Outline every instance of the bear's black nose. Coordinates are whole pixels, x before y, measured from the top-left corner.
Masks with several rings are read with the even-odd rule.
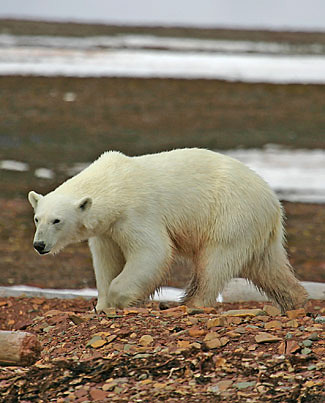
[[[41,254],[45,253],[44,251],[45,247],[45,243],[42,241],[37,241],[36,243],[35,241],[33,245],[36,250]]]

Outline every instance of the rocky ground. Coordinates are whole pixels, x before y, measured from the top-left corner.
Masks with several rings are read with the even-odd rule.
[[[31,367],[3,367],[0,371],[0,399],[4,402],[86,402],[90,401],[151,402],[155,400],[173,402],[260,402],[264,401],[281,402],[323,402],[325,398],[324,389],[325,350],[324,327],[325,301],[309,301],[305,309],[289,311],[283,316],[274,306],[253,302],[230,304],[221,304],[215,308],[191,309],[184,306],[169,307],[163,304],[153,303],[144,307],[119,310],[112,309],[103,314],[89,313],[95,301],[75,300],[47,300],[40,298],[0,298],[0,328],[29,331],[37,335],[41,343],[42,351],[39,360]]]

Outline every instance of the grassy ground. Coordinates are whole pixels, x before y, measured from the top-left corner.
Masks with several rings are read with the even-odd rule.
[[[94,24],[68,23],[64,23],[37,21],[27,21],[8,19],[4,19],[0,21],[0,33],[20,35],[41,35],[64,36],[73,36],[77,37],[82,36],[112,35],[127,34],[153,35],[161,36],[180,37],[227,40],[244,40],[255,41],[278,42],[283,42],[295,44],[311,44],[316,43],[325,45],[325,34],[322,32],[284,32],[252,30],[226,29],[205,29],[178,27],[154,27],[118,26]]]

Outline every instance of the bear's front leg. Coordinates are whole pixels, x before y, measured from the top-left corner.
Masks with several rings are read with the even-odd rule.
[[[145,248],[134,252],[128,256],[124,269],[111,283],[107,297],[110,307],[124,308],[132,305],[149,297],[160,285],[167,272],[171,261],[171,251],[168,245],[160,245],[155,248]]]
[[[96,311],[99,312],[110,306],[109,303],[108,294],[110,285],[113,279],[121,273],[125,263],[124,257],[118,245],[111,239],[107,237],[94,237],[89,239],[89,245],[92,256],[98,294],[98,301],[96,307]]]

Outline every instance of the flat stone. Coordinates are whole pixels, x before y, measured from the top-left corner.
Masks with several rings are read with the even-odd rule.
[[[107,397],[107,393],[104,391],[100,389],[91,389],[89,393],[91,397],[93,400],[102,401]]]
[[[272,317],[281,315],[281,313],[280,309],[274,306],[270,305],[266,305],[263,307],[263,311],[265,311],[269,316],[273,316]]]
[[[209,340],[205,342],[206,347],[209,349],[213,349],[218,348],[222,346],[221,340],[218,338],[214,338],[216,339]]]
[[[240,338],[241,334],[233,331],[230,331],[226,333],[227,335],[228,336],[233,339],[237,339]]]
[[[281,329],[282,327],[282,323],[280,321],[274,320],[272,321],[264,323],[266,324],[264,325],[265,329]]]
[[[203,308],[188,308],[187,310],[187,314],[190,315],[202,314],[206,312],[205,311]]]
[[[295,319],[291,319],[293,320],[289,320],[285,325],[285,327],[290,327],[297,328],[299,325],[297,320]]]
[[[312,340],[306,339],[307,340],[303,340],[302,343],[304,347],[308,347],[312,346],[313,343]]]
[[[206,333],[206,330],[201,329],[197,327],[193,327],[191,328],[190,328],[188,332],[189,336],[193,337],[197,337],[202,336]]]
[[[215,339],[219,337],[219,334],[216,332],[209,332],[209,334],[208,332],[204,338],[204,341],[207,341]]]
[[[234,386],[238,389],[244,389],[250,387],[255,386],[256,382],[257,381],[253,381],[249,382],[239,382],[234,384]]]
[[[264,332],[259,332],[255,337],[255,341],[258,343],[263,343],[276,342],[282,340],[282,339],[278,337],[268,333]]]
[[[222,337],[220,338],[221,346],[222,346],[226,345],[229,341],[229,338],[227,337]]]
[[[311,334],[310,334],[308,338],[308,339],[313,341],[317,341],[319,338],[318,334],[315,332]]]
[[[213,327],[227,326],[227,319],[224,317],[217,317],[215,318],[209,319],[207,322],[207,328],[209,329]]]
[[[301,309],[291,310],[287,311],[286,314],[287,315],[289,319],[295,319],[301,317],[305,317],[306,315],[305,309],[303,308],[299,308]]]
[[[148,345],[152,344],[153,340],[154,340],[152,336],[150,335],[144,335],[140,338],[139,343],[139,344],[145,347],[150,346]]]
[[[291,341],[287,341],[286,349],[285,353],[289,354],[297,352],[301,348],[297,342],[293,340],[289,340]]]
[[[303,355],[306,355],[311,353],[312,351],[312,350],[306,347],[302,349],[301,352]]]
[[[319,316],[315,318],[315,323],[317,323],[324,324],[325,322],[325,317],[323,316]]]
[[[225,381],[221,381],[216,384],[221,392],[229,388],[233,383],[233,381],[229,380],[223,380]]]
[[[230,310],[222,313],[222,316],[228,317],[226,316],[241,317],[248,317],[246,316],[254,317],[259,315],[263,315],[265,314],[263,310],[259,309],[241,309],[237,310]]]

